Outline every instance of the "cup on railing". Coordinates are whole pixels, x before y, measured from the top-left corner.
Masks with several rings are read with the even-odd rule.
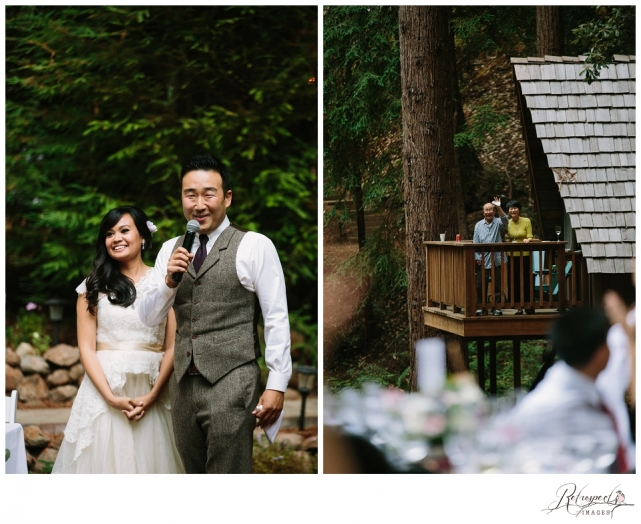
[[[445,241],[445,235],[446,237],[445,233],[441,233],[443,234],[440,234],[440,241]]]

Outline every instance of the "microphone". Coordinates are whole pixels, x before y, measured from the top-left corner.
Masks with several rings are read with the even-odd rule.
[[[186,231],[184,239],[182,246],[184,248],[190,253],[194,242],[196,234],[200,228],[200,224],[195,220],[190,220],[187,224]],[[181,282],[183,275],[180,271],[172,274],[173,281],[177,283]]]

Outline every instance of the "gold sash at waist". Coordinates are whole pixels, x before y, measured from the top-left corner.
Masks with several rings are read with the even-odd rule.
[[[127,342],[97,342],[97,351],[108,350],[136,350],[140,351],[163,352],[163,346],[159,344],[155,344],[136,341],[131,341]]]

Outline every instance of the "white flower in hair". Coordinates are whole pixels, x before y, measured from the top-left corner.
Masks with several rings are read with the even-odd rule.
[[[146,224],[150,232],[153,233],[157,231],[157,227],[150,221],[147,221]]]

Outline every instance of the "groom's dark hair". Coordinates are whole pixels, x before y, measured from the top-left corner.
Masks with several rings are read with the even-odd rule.
[[[206,154],[196,156],[187,161],[183,166],[181,172],[181,181],[188,172],[201,170],[206,171],[213,171],[219,173],[222,179],[222,184],[224,195],[231,189],[229,173],[227,168],[221,160],[211,155]]]

